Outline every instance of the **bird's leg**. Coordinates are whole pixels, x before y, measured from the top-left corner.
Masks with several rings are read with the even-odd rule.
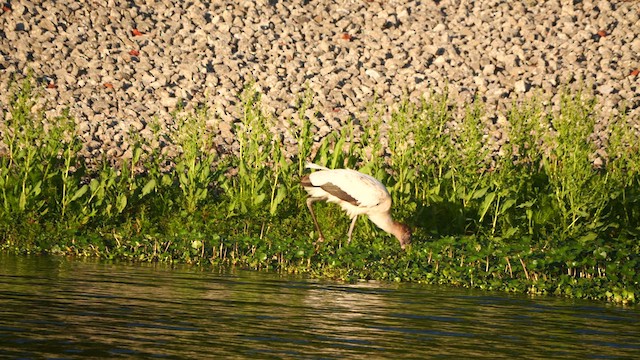
[[[313,210],[312,204],[319,199],[310,197],[306,200],[307,206],[310,211],[313,221],[317,230],[319,234],[318,242],[323,242],[324,240],[324,236],[320,228],[317,220]]]
[[[353,217],[348,233],[348,243],[350,243],[352,235],[352,233],[354,229],[357,218],[357,215]]]

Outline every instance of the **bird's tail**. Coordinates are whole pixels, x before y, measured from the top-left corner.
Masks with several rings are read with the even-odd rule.
[[[305,167],[309,169],[324,170],[329,170],[328,168],[323,166],[308,162],[307,162],[305,166]]]

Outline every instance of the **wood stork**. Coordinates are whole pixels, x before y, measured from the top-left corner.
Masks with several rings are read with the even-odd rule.
[[[318,170],[301,178],[301,184],[309,195],[306,202],[319,235],[319,243],[325,240],[313,210],[312,204],[317,201],[322,200],[340,205],[352,220],[348,233],[348,242],[351,241],[352,234],[358,215],[366,214],[373,223],[383,230],[395,236],[398,240],[402,249],[410,243],[411,231],[407,225],[394,221],[390,215],[392,199],[384,185],[373,177],[351,169],[331,169],[315,164],[307,163],[306,168]]]

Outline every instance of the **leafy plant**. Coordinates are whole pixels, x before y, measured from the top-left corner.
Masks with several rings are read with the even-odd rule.
[[[1,123],[0,182],[0,247],[6,251],[39,252],[143,261],[160,261],[239,266],[351,280],[362,279],[408,281],[598,299],[624,303],[636,303],[640,270],[638,237],[640,233],[640,142],[634,120],[622,115],[609,120],[606,141],[597,146],[594,140],[597,111],[593,100],[580,94],[566,94],[559,113],[552,113],[537,100],[512,106],[501,125],[505,141],[497,152],[485,127],[483,104],[477,99],[469,105],[454,105],[446,95],[431,95],[418,103],[402,102],[394,112],[372,103],[368,118],[361,123],[354,120],[317,140],[310,95],[302,97],[293,119],[277,120],[261,108],[260,95],[249,85],[240,97],[240,117],[232,128],[238,145],[236,153],[217,154],[214,129],[206,127],[211,116],[205,109],[177,111],[172,128],[162,130],[158,123],[149,124],[153,129],[150,140],[132,131],[128,138],[128,156],[121,159],[102,158],[91,165],[79,156],[82,144],[69,113],[50,119],[32,109],[38,92],[30,79],[14,86],[9,116]],[[414,230],[413,245],[405,252],[399,252],[396,244],[367,221],[356,229],[352,244],[342,242],[349,221],[335,205],[318,205],[317,218],[326,225],[327,242],[316,244],[299,179],[308,171],[303,167],[308,160],[330,167],[354,167],[383,181],[393,197],[395,217],[408,220]],[[280,123],[289,123],[289,138],[284,143]]]

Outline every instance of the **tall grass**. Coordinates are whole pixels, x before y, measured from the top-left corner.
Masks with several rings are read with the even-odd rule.
[[[608,144],[601,150],[592,141],[597,113],[594,101],[579,94],[566,94],[560,112],[553,113],[536,102],[513,106],[506,115],[505,142],[497,155],[483,126],[484,111],[479,101],[466,105],[464,117],[456,117],[457,109],[445,95],[434,95],[417,104],[404,101],[386,122],[375,104],[359,126],[353,122],[315,143],[313,137],[315,119],[307,118],[310,96],[302,97],[289,137],[296,140],[296,154],[287,153],[275,119],[261,108],[259,94],[248,88],[240,95],[242,116],[233,128],[239,148],[235,154],[218,154],[214,148],[215,130],[205,126],[211,115],[203,108],[192,113],[176,112],[174,127],[144,139],[132,131],[129,137],[131,156],[113,167],[110,159],[102,159],[97,167],[89,167],[79,155],[82,144],[69,114],[50,120],[31,110],[37,93],[28,80],[15,88],[9,121],[0,124],[5,150],[0,157],[0,186],[2,206],[0,217],[0,245],[5,249],[48,252],[153,261],[228,264],[259,269],[275,269],[348,279],[358,278],[439,283],[539,294],[548,293],[635,303],[640,273],[638,236],[640,232],[640,161],[638,132],[631,127],[638,121],[620,116],[609,121]],[[365,220],[359,221],[352,244],[343,244],[348,222],[338,207],[319,204],[318,217],[326,229],[327,242],[315,248],[313,228],[299,183],[307,160],[331,167],[352,167],[375,176],[388,186],[394,200],[394,216],[409,222],[416,231],[412,247],[403,253],[392,239]],[[163,142],[176,149],[174,157],[149,144]],[[595,153],[608,155],[601,166],[593,166]]]

